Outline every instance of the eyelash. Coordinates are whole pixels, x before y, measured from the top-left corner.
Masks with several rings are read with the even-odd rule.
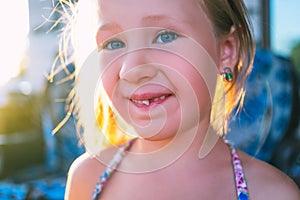
[[[121,48],[125,46],[125,43],[120,40],[116,39],[112,39],[110,40],[109,40],[105,42],[101,45],[101,49],[114,50],[112,46],[113,42],[117,42],[122,46],[115,49],[117,49]]]
[[[158,33],[154,40],[153,39],[153,43],[164,44],[170,43],[182,36],[173,31],[169,30],[163,30],[159,32]],[[112,39],[107,41],[102,44],[100,50],[106,49],[107,50],[116,50],[124,47],[125,45],[126,44],[122,41],[118,39]],[[118,43],[116,48],[112,47],[112,46],[114,42],[117,43]],[[163,38],[161,37],[165,35],[168,35],[167,38]],[[163,40],[167,40],[168,41],[163,41]]]
[[[153,43],[157,43],[164,44],[172,42],[178,38],[180,37],[180,35],[173,31],[169,30],[164,30],[160,31],[153,42]],[[172,36],[171,41],[165,41],[167,42],[162,41],[158,41],[159,39],[162,40],[162,38],[160,38],[164,35],[167,35],[168,33],[170,37],[170,35]],[[166,38],[169,39],[171,38]]]

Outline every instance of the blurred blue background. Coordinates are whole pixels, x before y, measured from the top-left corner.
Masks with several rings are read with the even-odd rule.
[[[68,74],[64,71],[59,72],[54,78],[54,82],[49,82],[47,78],[58,52],[59,33],[64,24],[55,25],[55,21],[60,17],[58,13],[51,13],[58,1],[46,0],[21,0],[16,7],[15,1],[4,1],[0,8],[0,16],[2,28],[1,35],[1,42],[0,105],[0,199],[49,199],[56,200],[63,199],[68,168],[73,160],[84,151],[77,137],[75,122],[72,116],[56,134],[52,136],[52,130],[65,118],[68,108],[68,95],[72,87],[73,79],[60,83]],[[300,127],[299,123],[300,105],[299,99],[300,73],[300,29],[298,23],[300,16],[298,9],[300,5],[300,0],[245,0],[246,4],[250,12],[253,23],[258,48],[253,71],[247,84],[247,93],[244,108],[237,116],[233,117],[227,139],[231,140],[240,148],[250,154],[268,162],[282,170],[290,176],[300,185]],[[68,69],[71,73],[75,66],[69,65]]]

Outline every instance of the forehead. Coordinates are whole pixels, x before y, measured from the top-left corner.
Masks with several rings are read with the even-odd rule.
[[[198,0],[98,0],[99,8],[99,24],[112,23],[118,24],[124,28],[134,28],[142,26],[150,26],[161,21],[171,20],[186,23],[193,23],[198,20],[204,17],[204,13],[201,8],[199,4]]]

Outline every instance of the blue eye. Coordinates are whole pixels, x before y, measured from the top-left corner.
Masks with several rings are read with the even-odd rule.
[[[178,34],[172,31],[166,30],[160,32],[159,33],[155,40],[156,43],[168,43],[172,42],[178,38],[179,36]]]
[[[123,42],[119,40],[111,40],[113,41],[109,41],[105,43],[104,42],[103,49],[114,50],[119,49],[125,47],[125,46],[124,42]]]

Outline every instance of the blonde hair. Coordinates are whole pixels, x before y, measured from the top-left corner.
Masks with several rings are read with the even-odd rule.
[[[215,98],[222,98],[224,93],[226,98],[225,103],[225,108],[221,105],[214,105],[211,120],[219,134],[225,134],[227,131],[227,127],[229,122],[229,118],[235,108],[239,111],[243,104],[245,92],[244,87],[252,68],[255,52],[255,42],[253,36],[253,31],[251,21],[244,3],[242,0],[201,0],[200,2],[201,6],[211,21],[214,27],[215,35],[217,38],[221,38],[230,33],[232,26],[236,29],[237,38],[239,43],[238,50],[238,61],[234,67],[234,78],[233,82],[219,81],[218,79],[216,89]],[[220,102],[222,101],[214,99],[214,102]],[[219,119],[218,115],[223,117],[223,119]],[[223,115],[219,113],[224,113]]]
[[[214,26],[215,35],[217,38],[221,38],[229,33],[232,27],[236,27],[239,44],[239,48],[238,52],[239,60],[234,69],[234,82],[228,83],[219,80],[217,83],[214,101],[214,104],[211,118],[215,128],[220,134],[224,134],[226,131],[229,117],[234,108],[242,106],[245,91],[244,90],[244,85],[251,70],[255,51],[255,45],[252,34],[252,28],[246,8],[242,0],[198,0],[203,10],[204,10]],[[83,24],[80,21],[81,13],[85,13],[80,10],[83,9],[95,9],[96,0],[83,0],[76,4],[72,4],[70,1],[62,0],[61,3],[67,5],[72,14],[67,13],[63,17],[66,22],[65,28],[62,34],[60,45],[60,50],[59,57],[63,66],[74,61],[76,66],[79,66],[85,58],[77,60],[79,55],[82,56],[84,49],[77,44],[78,37],[85,37],[75,32],[79,30],[78,27]],[[116,145],[123,143],[131,137],[126,136],[118,127],[116,116],[105,100],[100,97],[97,101],[96,120],[99,127],[104,134],[107,142]],[[224,93],[226,98],[225,111],[223,105],[215,98],[223,97]],[[84,20],[92,25],[94,25],[92,14],[90,19]],[[72,109],[78,111],[74,105],[76,101],[72,101],[73,106],[71,106]],[[92,2],[90,6],[76,5],[79,4],[88,4],[88,2]],[[71,55],[69,49],[71,45],[74,50]],[[89,31],[94,33],[95,30],[86,30],[88,34]],[[91,14],[92,10],[87,13]]]

